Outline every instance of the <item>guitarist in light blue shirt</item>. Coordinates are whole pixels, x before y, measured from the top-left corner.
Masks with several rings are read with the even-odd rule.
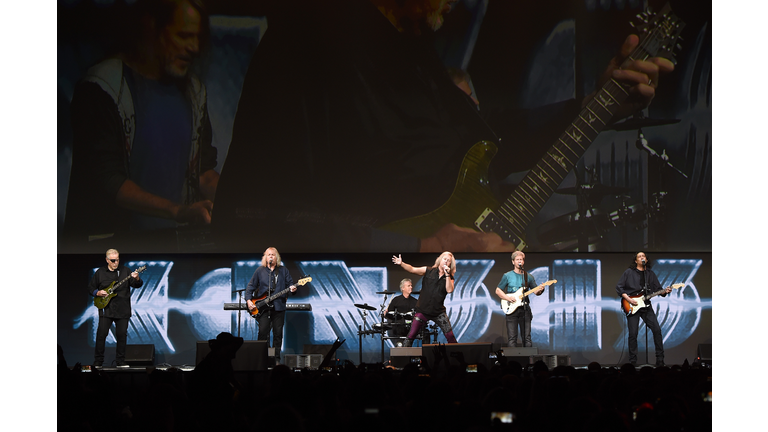
[[[529,297],[521,295],[526,292],[521,288],[536,288],[536,283],[534,278],[523,269],[525,261],[525,254],[520,251],[516,251],[510,256],[515,269],[504,274],[496,290],[496,294],[503,300],[510,302],[513,307],[522,303],[522,307],[516,307],[513,312],[506,315],[506,322],[508,337],[508,346],[512,347],[517,346],[518,327],[522,335],[523,346],[528,347],[532,347],[531,332],[532,312],[529,303]],[[543,292],[544,288],[542,285],[534,293],[538,296]]]

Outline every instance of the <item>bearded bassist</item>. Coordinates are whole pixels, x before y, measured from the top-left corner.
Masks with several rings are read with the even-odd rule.
[[[116,351],[116,367],[129,367],[125,362],[125,351],[127,343],[127,331],[130,317],[132,313],[131,308],[131,288],[139,288],[144,284],[136,270],[132,272],[129,268],[120,264],[119,252],[115,249],[109,249],[106,253],[106,266],[100,268],[95,272],[88,285],[88,291],[91,296],[104,298],[110,295],[107,289],[114,288],[115,295],[105,307],[98,309],[99,316],[95,350],[94,368],[101,368],[103,364],[106,340],[111,326],[114,322],[116,328],[115,337],[117,342]],[[112,287],[124,278],[128,278],[125,283]]]
[[[280,255],[276,248],[270,247],[264,252],[261,263],[254,273],[246,288],[245,297],[250,312],[256,310],[256,302],[263,298],[268,298],[277,293],[288,290],[293,294],[297,288],[287,268],[282,265]],[[285,319],[287,293],[272,300],[269,304],[259,307],[259,312],[256,316],[258,323],[258,340],[269,340],[270,331],[272,331],[272,346],[275,350],[275,359],[279,364],[283,337],[283,330]]]
[[[617,294],[632,306],[637,306],[638,302],[634,297],[646,295],[662,290],[661,296],[665,296],[672,291],[672,287],[663,288],[655,274],[651,269],[652,264],[644,252],[638,252],[629,267],[622,275],[616,287]],[[633,365],[637,365],[637,339],[640,317],[652,333],[656,354],[656,367],[664,366],[663,336],[654,310],[648,299],[645,306],[627,316],[629,361]]]

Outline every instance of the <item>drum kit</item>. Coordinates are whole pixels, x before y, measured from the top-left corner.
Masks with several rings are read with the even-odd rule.
[[[358,335],[360,342],[360,358],[362,363],[362,338],[369,335],[374,337],[378,334],[381,339],[382,355],[382,363],[384,360],[384,346],[386,341],[390,341],[393,347],[402,347],[406,345],[407,336],[410,331],[415,315],[414,310],[404,312],[396,311],[388,311],[385,313],[387,301],[387,296],[398,294],[398,292],[390,291],[381,291],[375,293],[379,295],[384,295],[379,314],[381,321],[373,324],[368,330],[367,321],[368,312],[378,310],[374,307],[367,304],[354,304],[354,306],[362,310],[363,320],[363,325],[359,327]],[[433,324],[432,326],[423,326],[420,332],[414,338],[421,341],[422,345],[432,343],[429,341],[436,341],[437,335],[437,326]],[[419,292],[412,292],[411,294],[419,294]]]
[[[539,225],[536,231],[542,249],[584,252],[598,250],[612,250],[607,236],[612,232],[620,231],[620,246],[623,251],[630,247],[628,238],[629,232],[644,230],[654,223],[653,231],[661,231],[660,226],[665,221],[667,209],[665,203],[668,193],[662,182],[654,182],[649,183],[648,203],[632,203],[630,195],[632,191],[630,187],[621,187],[605,185],[600,182],[599,154],[595,167],[589,168],[582,165],[576,170],[577,186],[557,189],[555,193],[575,196],[578,210],[554,218]],[[659,126],[679,123],[679,119],[652,119],[636,116],[622,123],[618,123],[606,130],[626,131],[638,130],[636,147],[649,155],[648,162],[649,181],[653,177],[652,173],[663,167],[687,179],[686,174],[672,165],[665,152],[658,153],[648,146],[642,131],[643,127]],[[601,201],[609,197],[613,198],[612,205],[607,211],[600,208]]]

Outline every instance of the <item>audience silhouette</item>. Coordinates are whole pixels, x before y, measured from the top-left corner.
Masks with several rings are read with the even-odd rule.
[[[434,350],[434,365],[427,364],[426,358],[399,369],[383,364],[354,364],[348,361],[315,370],[293,370],[282,364],[268,371],[237,374],[231,365],[243,340],[224,332],[210,342],[212,350],[193,372],[148,368],[145,380],[125,379],[126,374],[103,371],[82,372],[79,364],[69,367],[59,346],[58,383],[58,430],[99,431],[185,431],[237,430],[252,431],[285,429],[299,432],[317,428],[343,431],[384,431],[405,427],[412,430],[505,431],[567,430],[596,432],[710,430],[712,426],[712,406],[706,395],[711,395],[711,368],[698,364],[637,369],[628,364],[608,368],[594,362],[583,368],[560,366],[550,369],[543,361],[528,366],[499,356],[494,365],[478,365],[476,373],[460,361],[448,361],[443,350]],[[512,423],[501,422],[505,415]]]

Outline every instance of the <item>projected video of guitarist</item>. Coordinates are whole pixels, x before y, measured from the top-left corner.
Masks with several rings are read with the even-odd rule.
[[[647,327],[653,334],[656,356],[656,366],[664,366],[663,335],[654,310],[649,300],[652,297],[657,295],[666,296],[674,288],[678,288],[684,284],[679,284],[663,288],[656,275],[651,269],[652,264],[644,252],[638,252],[627,270],[625,270],[616,286],[616,292],[621,298],[623,308],[627,316],[629,362],[633,365],[637,365],[637,338],[639,326],[639,319],[642,318]]]
[[[283,341],[283,332],[288,292],[294,293],[297,289],[287,268],[283,266],[280,255],[276,248],[270,246],[263,254],[261,264],[254,273],[246,288],[245,297],[250,313],[258,322],[258,340],[269,340],[270,331],[272,331],[272,345],[275,349],[275,361],[280,362],[280,352]]]
[[[508,251],[527,248],[524,238],[528,225],[605,125],[650,105],[661,74],[675,69],[671,62],[644,51],[629,59],[632,52],[660,44],[642,44],[637,35],[628,37],[601,80],[610,89],[597,89],[594,99],[574,100],[516,115],[507,111],[497,124],[515,123],[515,127],[498,127],[486,120],[476,104],[455,85],[435,49],[435,34],[447,10],[431,15],[425,1],[415,0],[400,8],[387,9],[398,2],[342,2],[343,7],[328,8],[324,2],[287,2],[281,27],[270,27],[258,47],[244,81],[232,133],[232,138],[217,190],[216,212],[211,219],[218,246],[232,252],[245,248],[244,237],[279,243],[304,252],[343,251],[361,252],[386,251]],[[501,203],[489,185],[536,165],[520,192]],[[281,179],[281,192],[266,202],[257,184],[260,178]],[[254,161],[258,161],[259,179],[253,176]],[[441,16],[430,27],[429,16]],[[424,15],[407,15],[417,10]]]

